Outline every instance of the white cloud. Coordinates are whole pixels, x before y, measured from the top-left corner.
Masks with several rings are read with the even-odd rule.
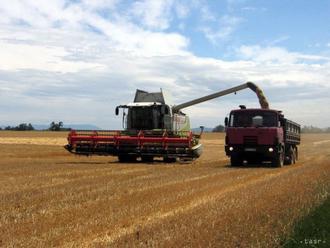
[[[215,15],[212,12],[207,5],[203,5],[203,7],[202,5],[200,9],[201,15],[201,19],[204,21],[215,21],[216,19]]]
[[[148,28],[164,30],[168,28],[169,26],[171,9],[173,4],[173,0],[160,0],[156,1],[152,0],[144,0],[142,1],[138,1],[134,3],[131,11],[135,17],[140,18],[143,25]]]
[[[190,6],[187,4],[181,3],[183,2],[176,1],[174,6],[176,14],[179,19],[183,19],[186,18],[189,14],[190,10]]]
[[[280,37],[271,41],[269,44],[270,46],[274,46],[287,40],[291,38],[287,35],[284,35]]]
[[[234,16],[225,15],[220,18],[219,23],[218,23],[216,28],[211,28],[209,25],[201,27],[200,29],[204,34],[207,39],[213,44],[215,45],[224,40],[230,37],[231,34],[237,29],[238,25],[242,22],[242,18],[241,18]]]
[[[257,7],[259,8],[252,6],[245,6],[241,8],[241,10],[249,12],[264,12],[268,10],[264,7]]]
[[[330,61],[330,57],[321,56],[304,54],[293,52],[288,52],[285,48],[273,46],[266,47],[262,47],[258,45],[251,46],[247,46],[243,45],[237,51],[237,53],[241,58],[251,60],[262,63],[268,62],[273,63],[279,63],[290,64],[298,62],[307,61]]]
[[[118,4],[119,0],[83,0],[81,1],[84,7],[88,9],[97,10],[111,10],[115,8],[116,4]]]
[[[172,33],[154,32],[146,30],[124,19],[114,20],[110,20],[94,12],[93,9],[85,9],[85,3],[81,4],[72,4],[64,8],[63,1],[54,1],[53,12],[50,7],[35,7],[35,3],[31,5],[28,0],[23,5],[15,4],[13,9],[8,5],[3,5],[0,14],[7,17],[12,27],[2,26],[3,28],[0,34],[2,39],[13,39],[9,42],[26,39],[23,42],[43,43],[47,45],[53,42],[61,44],[64,50],[70,47],[80,48],[86,45],[81,43],[85,40],[89,45],[99,42],[101,38],[108,41],[103,43],[112,49],[117,49],[138,54],[147,56],[180,54],[187,53],[185,50],[189,43],[188,39],[176,33]],[[93,3],[93,7],[102,6],[109,1],[101,1]],[[20,25],[16,25],[17,21],[29,24],[29,26]],[[67,41],[60,41],[60,35],[64,35]],[[106,37],[91,33],[90,31],[99,32]],[[23,36],[13,35],[11,29]],[[86,36],[91,36],[97,39],[95,42]],[[76,43],[72,44],[68,41],[73,38]],[[37,42],[42,35],[43,40]],[[163,13],[160,6],[159,14]],[[21,11],[26,14],[20,15]],[[169,3],[164,2],[164,6]],[[114,7],[114,1],[110,1],[113,4]],[[87,27],[92,30],[86,30]],[[44,33],[47,28],[47,34]],[[47,35],[52,37],[48,39]],[[58,12],[62,14],[55,14]]]
[[[13,44],[0,42],[1,55],[0,60],[0,70],[15,70],[26,69],[45,70],[49,71],[70,72],[76,72],[80,70],[91,69],[101,69],[105,67],[105,66],[99,63],[94,63],[79,61],[69,61],[62,58],[68,55],[64,48],[60,47],[55,47],[37,46],[25,44]]]

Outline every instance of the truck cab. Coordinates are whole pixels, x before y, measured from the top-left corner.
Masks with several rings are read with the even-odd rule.
[[[283,114],[280,111],[268,109],[248,109],[244,106],[241,106],[241,109],[231,110],[229,117],[225,119],[226,130],[225,147],[226,155],[230,157],[232,167],[233,166],[239,166],[243,164],[243,162],[256,163],[267,161],[271,162],[276,167],[281,167],[285,163],[293,163],[297,160],[298,154],[297,146],[300,142],[300,126],[297,124],[284,118]]]

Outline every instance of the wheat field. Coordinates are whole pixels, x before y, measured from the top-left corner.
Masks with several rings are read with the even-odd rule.
[[[115,247],[119,246],[178,247],[186,246],[201,247],[279,247],[284,237],[289,236],[295,221],[304,216],[328,197],[330,188],[330,134],[303,134],[298,163],[280,168],[270,168],[266,165],[232,168],[228,165],[229,161],[224,152],[224,134],[205,134],[202,140],[204,147],[204,154],[197,160],[191,163],[165,164],[161,162],[124,164],[118,163],[116,157],[80,157],[68,153],[64,148],[67,132],[2,132],[0,134],[0,246],[9,247],[47,247],[51,246],[74,247]]]

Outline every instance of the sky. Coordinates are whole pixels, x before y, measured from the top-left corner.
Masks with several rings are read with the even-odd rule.
[[[286,117],[304,125],[330,127],[330,1],[320,0],[263,1],[259,0],[220,0],[216,1],[194,0],[143,0],[139,1],[117,0],[12,0],[3,2],[0,6],[0,125],[16,125],[23,122],[38,124],[48,124],[53,121],[62,121],[66,124],[92,124],[104,129],[118,129],[122,127],[121,118],[115,115],[115,106],[133,101],[135,90],[158,91],[162,89],[172,95],[173,102],[177,104],[250,81],[262,87],[272,109],[282,110]],[[257,97],[251,91],[246,90],[184,109],[191,119],[193,127],[203,126],[212,127],[222,123],[226,115],[241,104],[251,107],[258,107]]]

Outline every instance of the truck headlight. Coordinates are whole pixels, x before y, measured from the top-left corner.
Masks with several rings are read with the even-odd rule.
[[[268,150],[269,152],[273,152],[274,150],[271,146]]]
[[[229,151],[233,151],[235,149],[233,147],[229,147]]]

